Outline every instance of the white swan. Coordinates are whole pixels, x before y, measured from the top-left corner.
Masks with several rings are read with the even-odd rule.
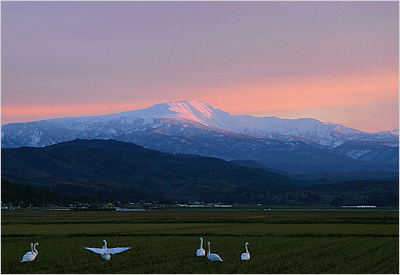
[[[211,261],[223,261],[218,254],[212,253],[210,253],[210,242],[208,242],[208,249],[207,258]]]
[[[242,253],[241,256],[241,260],[249,260],[250,258],[250,254],[248,250],[247,245],[250,243],[246,242],[245,245],[246,253]]]
[[[111,256],[111,254],[114,254],[122,252],[126,250],[130,249],[130,247],[127,247],[107,248],[107,244],[106,240],[103,240],[104,244],[102,248],[94,248],[84,247],[84,248],[94,252],[100,254],[102,258],[103,258],[106,260],[110,260]]]
[[[196,251],[196,255],[199,256],[205,256],[205,250],[203,248],[203,238],[200,237],[199,240],[200,238],[200,248]]]
[[[35,259],[38,254],[38,251],[36,249],[36,245],[39,245],[39,243],[35,243],[34,246],[32,242],[30,245],[31,247],[31,251],[27,252],[23,257],[21,261],[21,262],[25,262],[32,261]]]

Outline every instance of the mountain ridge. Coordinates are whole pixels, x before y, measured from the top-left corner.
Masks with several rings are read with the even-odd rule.
[[[193,197],[197,199],[207,192],[218,193],[223,189],[228,189],[232,192],[244,189],[256,193],[275,187],[293,186],[295,181],[285,176],[269,172],[259,168],[249,168],[217,158],[202,157],[191,155],[175,155],[144,148],[131,143],[112,140],[82,140],[78,139],[41,148],[26,147],[9,149],[2,149],[2,178],[16,182],[45,189],[51,189],[66,195],[94,194],[100,190],[112,196],[142,199],[141,196],[155,198],[164,196],[171,197]]]
[[[235,159],[256,161],[266,167],[277,170],[283,170],[288,174],[297,174],[323,171],[327,172],[347,170],[370,170],[376,167],[383,171],[398,171],[398,130],[368,133],[340,125],[309,118],[289,119],[282,119],[275,117],[256,117],[248,115],[234,115],[201,101],[188,100],[155,104],[149,108],[99,116],[60,118],[22,123],[7,124],[2,126],[2,148],[41,147],[76,139],[113,139],[137,144],[147,148],[169,153],[194,154],[231,160]]]
[[[335,147],[342,144],[340,140],[351,140],[355,139],[354,134],[361,135],[363,140],[380,140],[384,139],[388,140],[392,137],[398,139],[398,129],[373,133],[369,133],[361,131],[338,124],[327,122],[322,122],[314,118],[281,119],[274,116],[266,117],[258,117],[247,115],[233,115],[225,111],[216,108],[202,101],[188,100],[174,102],[160,103],[144,109],[134,110],[111,114],[95,116],[59,118],[21,123],[14,123],[2,125],[2,141],[6,141],[6,131],[14,126],[25,126],[35,124],[47,123],[71,130],[87,130],[89,124],[102,123],[115,123],[126,124],[141,120],[143,125],[151,125],[154,129],[158,126],[155,120],[160,119],[167,120],[175,120],[194,124],[197,123],[204,126],[223,130],[265,138],[277,138],[277,136],[282,136],[291,137],[292,140],[301,139],[305,140],[309,139],[318,144],[327,145],[331,147]],[[40,135],[36,135],[32,140],[29,146],[36,147],[46,146],[51,144],[35,142],[36,140],[40,139]],[[334,139],[333,143],[328,144],[327,140],[331,140]],[[396,142],[394,139],[388,142]],[[13,147],[7,145],[2,147]],[[398,142],[393,145],[398,146]]]

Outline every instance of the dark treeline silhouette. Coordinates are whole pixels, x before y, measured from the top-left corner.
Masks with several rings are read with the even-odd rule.
[[[159,202],[188,201],[219,202],[233,204],[237,203],[242,204],[259,203],[267,205],[327,205],[338,206],[343,205],[372,204],[378,206],[398,206],[398,180],[387,181],[381,180],[367,180],[326,184],[323,180],[309,181],[295,180],[289,177],[270,172],[258,167],[245,167],[236,163],[214,158],[191,155],[174,155],[151,150],[129,143],[110,140],[76,140],[42,148],[30,148],[2,149],[2,202],[8,202],[30,204],[39,206],[49,203],[65,204],[74,202],[123,201],[150,201]]]

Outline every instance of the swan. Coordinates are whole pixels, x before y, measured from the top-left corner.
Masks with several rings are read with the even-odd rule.
[[[199,239],[200,241],[200,248],[196,251],[196,255],[199,256],[205,256],[205,250],[203,248],[203,238],[200,237]]]
[[[36,244],[31,243],[30,245],[31,247],[31,251],[27,252],[23,257],[21,261],[22,262],[33,261],[36,257],[38,255],[38,251],[36,249],[36,245],[39,245],[39,243],[34,243]]]
[[[249,260],[250,258],[250,254],[248,250],[247,245],[250,243],[246,242],[245,245],[246,253],[242,253],[241,256],[241,260]]]
[[[96,248],[84,247],[84,248],[96,253],[100,254],[102,258],[103,258],[106,260],[110,260],[111,256],[111,254],[114,254],[122,252],[126,250],[130,249],[130,247],[123,247],[111,248],[107,248],[107,244],[106,240],[103,240],[104,244],[102,248]]]
[[[210,242],[208,242],[208,249],[207,258],[211,261],[223,261],[218,254],[210,253]]]

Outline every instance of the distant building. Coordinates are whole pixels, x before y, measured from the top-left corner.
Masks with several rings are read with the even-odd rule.
[[[342,206],[342,208],[376,208],[376,206],[374,205],[358,205],[354,206]]]
[[[116,211],[130,212],[131,211],[138,212],[145,211],[145,209],[143,208],[124,208],[116,207]]]
[[[114,203],[105,202],[102,202],[98,203],[90,203],[89,207],[87,208],[92,209],[113,209],[115,208],[113,204]]]

